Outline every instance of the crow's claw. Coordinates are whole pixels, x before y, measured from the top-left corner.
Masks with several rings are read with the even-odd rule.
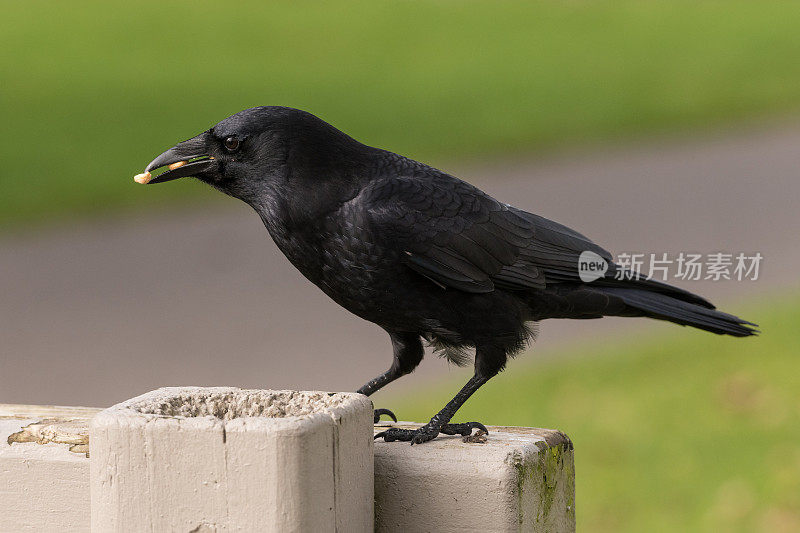
[[[412,440],[417,431],[418,430],[412,430],[396,428],[388,428],[388,429],[375,435],[374,439],[383,438],[385,442],[403,441],[407,442]]]
[[[383,438],[385,442],[401,441],[405,442],[409,442],[413,445],[423,443],[434,439],[440,432],[449,435],[456,435],[469,436],[473,429],[477,428],[488,433],[488,431],[483,424],[476,422],[468,422],[470,423],[446,424],[442,426],[434,426],[427,424],[416,430],[403,429],[399,428],[390,428],[375,435],[374,439]]]
[[[373,415],[374,413],[374,423],[376,424],[380,422],[381,415],[388,415],[396,424],[397,418],[393,412],[387,409],[382,408],[380,409],[375,409]]]
[[[483,431],[487,434],[489,433],[485,426],[478,422],[467,422],[469,423],[446,424],[440,429],[441,434],[454,435],[458,434],[465,437],[471,435],[472,430],[476,428]]]

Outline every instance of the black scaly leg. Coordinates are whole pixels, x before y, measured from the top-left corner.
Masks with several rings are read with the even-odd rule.
[[[471,395],[504,367],[506,358],[505,351],[493,349],[483,350],[479,347],[476,351],[475,374],[445,407],[432,417],[428,423],[416,430],[410,430],[398,428],[390,428],[376,435],[375,438],[383,437],[386,442],[399,441],[411,442],[412,445],[429,441],[433,439],[440,433],[451,435],[459,434],[463,436],[469,436],[475,427],[488,433],[485,426],[478,422],[472,422],[453,424],[449,424],[450,420]]]
[[[413,371],[423,358],[424,351],[420,337],[415,334],[389,332],[393,347],[394,359],[390,369],[373,379],[357,390],[356,392],[369,396],[394,380]],[[397,423],[397,417],[388,409],[375,409],[374,414],[374,423],[378,423],[382,414],[388,415]]]

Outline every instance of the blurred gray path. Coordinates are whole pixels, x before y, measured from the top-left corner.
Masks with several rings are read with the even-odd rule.
[[[164,385],[233,385],[245,387],[353,390],[390,364],[390,344],[382,330],[341,310],[293,269],[272,243],[256,214],[231,199],[203,212],[180,212],[101,221],[24,235],[0,237],[0,402],[104,406]],[[506,161],[448,170],[479,185],[497,198],[572,226],[614,252],[629,251],[761,252],[765,257],[759,282],[685,282],[680,285],[724,302],[725,309],[735,313],[752,296],[797,285],[800,248],[797,235],[800,228],[800,129],[798,125],[684,141],[665,141],[628,148],[601,148],[531,161]],[[610,335],[649,328],[676,327],[643,320],[606,319],[594,322],[545,321],[537,347],[527,358],[544,357],[555,344],[569,340],[596,340]],[[428,356],[417,374],[391,386],[400,391],[442,373],[468,373]]]

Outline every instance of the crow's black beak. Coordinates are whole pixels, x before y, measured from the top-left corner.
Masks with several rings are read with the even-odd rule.
[[[188,176],[200,176],[218,168],[218,163],[212,156],[208,155],[208,131],[195,137],[182,142],[161,154],[148,164],[145,170],[145,174],[138,176],[148,176],[142,180],[136,179],[141,183],[161,183]],[[169,170],[151,178],[150,172],[165,166],[169,166]]]

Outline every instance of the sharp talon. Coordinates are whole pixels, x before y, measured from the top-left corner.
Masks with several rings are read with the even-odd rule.
[[[469,422],[467,423],[463,423],[445,424],[441,429],[441,433],[449,435],[454,435],[458,434],[465,437],[470,436],[473,429],[477,429],[486,433],[487,434],[489,433],[485,426],[478,422]]]
[[[382,408],[380,409],[374,409],[374,423],[379,423],[381,415],[388,415],[395,423],[398,421],[396,416],[391,410]]]
[[[392,442],[396,441],[411,442],[412,444],[419,444],[435,438],[438,433],[438,429],[429,428],[423,427],[417,430],[411,430],[392,427],[374,436],[376,439],[380,437],[384,439],[385,442]]]

